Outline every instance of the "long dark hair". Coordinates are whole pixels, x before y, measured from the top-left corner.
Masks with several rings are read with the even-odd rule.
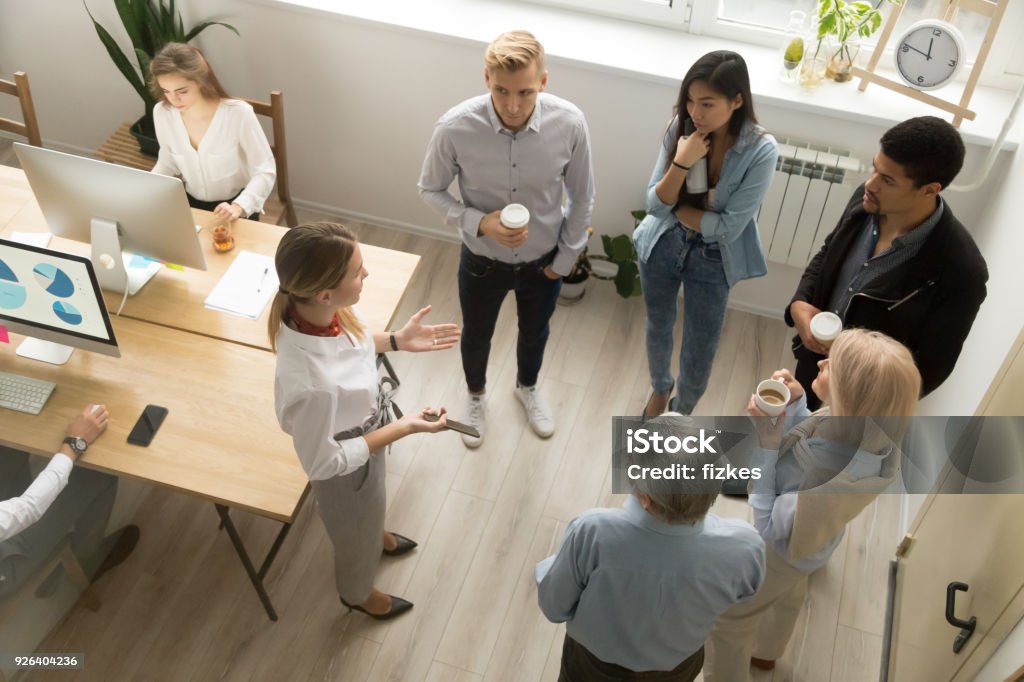
[[[726,50],[718,50],[706,54],[697,60],[687,72],[681,84],[678,97],[673,111],[679,122],[675,143],[684,136],[691,118],[687,110],[687,98],[691,84],[696,81],[704,81],[712,90],[732,101],[740,94],[743,104],[733,112],[729,122],[729,133],[734,137],[738,136],[746,120],[755,125],[758,121],[755,115],[747,65],[741,55],[735,52]],[[703,205],[703,193],[699,195],[692,195],[686,192],[685,185],[680,192],[679,204]],[[676,149],[676,144],[671,144],[670,150]],[[673,159],[670,153],[669,162]]]

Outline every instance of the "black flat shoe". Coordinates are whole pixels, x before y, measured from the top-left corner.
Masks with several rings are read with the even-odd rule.
[[[390,550],[386,549],[382,549],[384,555],[393,557],[402,555],[407,553],[419,545],[418,543],[408,538],[397,533],[392,533],[398,543],[395,548]]]
[[[412,609],[414,604],[391,594],[392,604],[389,611],[383,614],[375,614],[368,611],[360,605],[352,605],[347,603],[344,599],[339,597],[341,603],[351,611],[357,611],[365,614],[374,619],[383,621],[392,619]]]
[[[642,411],[641,418],[642,421],[646,421],[649,419],[660,416],[660,414],[649,414],[647,409],[652,399],[656,396],[660,396],[664,395],[671,396],[671,390],[667,394],[652,392],[647,401]],[[671,410],[671,400],[669,399],[666,404],[666,410]]]

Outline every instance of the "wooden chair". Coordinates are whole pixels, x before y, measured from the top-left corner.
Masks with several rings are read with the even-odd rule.
[[[67,538],[18,590],[0,602],[0,623],[8,623],[25,601],[33,596],[36,590],[59,565],[63,565],[65,574],[80,591],[84,605],[92,611],[99,610],[100,601],[91,586],[89,580],[70,546],[70,538]]]
[[[273,139],[271,147],[276,162],[277,178],[277,192],[269,197],[265,203],[263,220],[278,225],[285,224],[290,227],[295,227],[298,223],[291,197],[287,163],[283,100],[282,92],[274,90],[270,94],[270,103],[249,99],[245,100],[252,106],[256,114],[269,117],[272,122]]]
[[[42,142],[34,106],[31,95],[28,77],[25,72],[18,71],[14,75],[14,82],[0,80],[0,93],[16,96],[20,102],[23,118],[21,123],[10,119],[0,118],[0,130],[11,132],[24,136],[28,139],[28,143],[35,146],[42,147]]]

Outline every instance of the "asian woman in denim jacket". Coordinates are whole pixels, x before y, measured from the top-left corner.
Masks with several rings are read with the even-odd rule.
[[[778,154],[775,139],[756,123],[747,67],[739,53],[716,50],[701,57],[687,72],[680,89],[674,117],[665,131],[647,193],[647,215],[634,234],[647,313],[646,348],[653,392],[643,412],[650,417],[665,411],[674,385],[671,364],[679,288],[683,286],[684,318],[679,381],[671,409],[689,415],[705,390],[722,329],[729,291],[737,281],[766,275],[767,269],[755,219],[774,174]],[[692,183],[699,169],[693,170],[698,163],[706,164],[707,187],[702,191]]]

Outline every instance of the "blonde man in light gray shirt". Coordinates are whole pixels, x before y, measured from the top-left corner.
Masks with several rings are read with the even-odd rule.
[[[501,34],[486,50],[484,79],[490,93],[466,100],[440,117],[428,147],[418,187],[422,198],[443,216],[446,224],[459,228],[463,243],[458,276],[463,325],[461,349],[469,396],[463,419],[477,428],[480,438],[463,435],[463,442],[472,449],[481,445],[485,432],[486,372],[491,340],[502,301],[510,290],[516,294],[518,323],[516,395],[534,432],[545,439],[555,431],[550,407],[537,391],[537,380],[562,277],[568,274],[585,246],[594,198],[594,187],[588,129],[582,113],[574,104],[544,92],[548,78],[542,45],[526,30]],[[529,224],[521,229],[505,228],[500,219],[501,209],[512,203],[524,205],[530,212]],[[450,186],[457,178],[461,201],[451,194]]]

